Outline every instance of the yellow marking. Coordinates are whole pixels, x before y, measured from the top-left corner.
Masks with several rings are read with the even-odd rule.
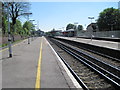
[[[38,61],[37,74],[36,79],[35,90],[39,90],[40,88],[40,83],[41,71],[41,67],[42,55],[42,40],[41,42],[40,49],[40,53]]]
[[[5,49],[0,50],[0,52],[2,52],[8,49],[9,48],[5,48]]]
[[[6,48],[1,50],[0,51],[1,52],[5,51],[9,48]],[[21,42],[18,43],[13,45],[12,47],[19,45]],[[26,39],[22,41],[23,43]]]

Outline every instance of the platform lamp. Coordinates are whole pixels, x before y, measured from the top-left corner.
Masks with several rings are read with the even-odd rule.
[[[33,14],[31,13],[24,13],[21,15],[27,15],[27,21],[29,21],[29,15]],[[28,44],[30,44],[30,35],[28,35]]]
[[[10,25],[9,18],[10,16],[9,15],[10,11],[9,13],[9,8],[11,4],[9,1],[7,8],[7,12],[8,20],[8,39],[9,45],[8,43],[9,51],[9,57],[12,57],[12,53],[11,40],[11,36]]]
[[[34,25],[33,22],[34,21],[36,20],[29,20],[32,24],[33,25]],[[33,28],[33,27],[32,26],[32,28]]]
[[[77,26],[78,22],[74,22],[74,24],[76,28],[75,27],[76,33],[76,39],[77,37],[77,33],[78,35],[77,31],[78,33],[78,27]]]
[[[91,19],[91,26],[92,24],[92,19],[94,19],[94,17],[88,17],[88,19]],[[92,42],[92,37],[94,37],[94,35],[92,35],[92,30],[91,32],[91,40]]]
[[[119,14],[120,12],[120,2],[119,0],[118,4]]]
[[[34,25],[33,22],[34,21],[36,20],[29,20],[32,24],[33,25]],[[31,35],[32,39],[33,42],[33,37],[35,36]],[[31,30],[32,34],[34,33],[32,32]],[[32,28],[33,30],[33,27]]]
[[[62,27],[63,32],[64,30],[64,28],[66,27]]]
[[[88,17],[88,19],[91,19],[91,23],[92,23],[92,19],[94,19],[94,17]]]

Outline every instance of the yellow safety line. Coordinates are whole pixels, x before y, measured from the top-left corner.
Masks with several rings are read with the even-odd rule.
[[[38,61],[37,73],[35,86],[35,90],[40,90],[40,83],[41,71],[41,67],[42,55],[42,40],[41,42],[40,49],[40,53]]]
[[[20,42],[15,44],[11,47],[13,47],[16,46],[22,42]],[[9,48],[6,48],[1,50],[0,51],[1,52],[5,51]],[[26,39],[22,41],[23,43]]]
[[[5,48],[5,49],[0,50],[0,52],[2,52],[8,49],[9,48]]]

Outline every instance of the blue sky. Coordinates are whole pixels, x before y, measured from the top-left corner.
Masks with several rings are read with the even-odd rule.
[[[31,2],[31,10],[30,10],[33,14],[30,18],[35,20],[34,24],[39,22],[39,28],[44,31],[49,31],[53,29],[53,28],[58,29],[63,28],[61,27],[65,27],[68,26],[66,25],[70,23],[74,24],[74,22],[79,22],[77,23],[83,25],[84,29],[86,29],[86,27],[89,23],[90,25],[91,20],[88,19],[89,16],[93,16],[96,18],[92,21],[95,22],[95,21],[98,17],[100,12],[107,8],[111,7],[118,8],[118,2]]]

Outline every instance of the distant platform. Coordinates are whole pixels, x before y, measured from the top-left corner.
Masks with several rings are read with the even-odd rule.
[[[120,50],[120,42],[116,42],[116,41],[110,41],[110,39],[109,38],[106,38],[106,40],[103,40],[103,38],[101,38],[101,39],[99,38],[99,40],[98,39],[93,39],[93,38],[92,39],[91,38],[83,38],[83,37],[60,37],[60,36],[57,36],[59,38],[67,39],[67,40],[73,40],[73,41],[77,41],[77,42],[86,43],[86,44],[96,45],[96,46],[106,47],[106,48],[115,49],[115,50]],[[114,40],[119,40],[118,38],[115,39]],[[107,39],[109,39],[108,41]],[[111,39],[111,40],[113,40]],[[105,39],[105,38],[104,39]]]
[[[92,37],[92,39],[99,40],[111,41],[116,42],[120,42],[120,38],[116,38],[106,37]],[[81,36],[77,37],[78,38],[91,39],[91,37],[79,37]]]

